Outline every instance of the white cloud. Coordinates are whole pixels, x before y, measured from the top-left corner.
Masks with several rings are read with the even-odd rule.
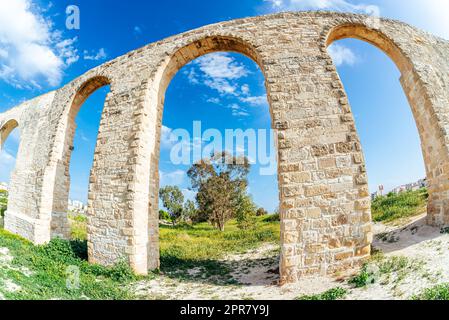
[[[241,102],[244,102],[249,104],[252,106],[260,106],[267,105],[267,96],[265,95],[260,95],[262,96],[257,96],[241,97],[239,98]]]
[[[161,144],[161,148],[165,148],[163,149],[169,148],[173,145],[173,141],[171,141],[172,133],[173,130],[172,129],[165,126],[162,126],[161,131],[161,137],[160,142]]]
[[[238,89],[236,84],[232,84],[228,81],[224,79],[218,78],[212,78],[204,81],[204,84],[210,88],[215,90],[219,92],[220,94],[225,95],[236,95],[236,93],[237,89]]]
[[[220,99],[216,97],[211,97],[206,100],[206,101],[210,103],[217,104],[221,103],[220,102]]]
[[[63,39],[61,32],[54,30],[52,22],[42,16],[31,0],[0,0],[0,78],[18,88],[29,88],[33,86],[39,86],[39,82],[44,81],[53,87],[59,85],[62,79],[64,69],[77,60],[77,51],[74,45],[75,39]]]
[[[201,57],[197,59],[194,63],[198,65],[201,71],[208,77],[214,79],[238,79],[246,76],[248,72],[243,64],[238,63],[227,53],[219,52],[217,53],[209,54]]]
[[[186,176],[186,172],[182,170],[177,170],[172,172],[166,173],[162,171],[159,172],[160,180],[160,185],[162,186],[171,185],[175,185],[179,186],[183,183]]]
[[[87,50],[84,51],[84,59],[87,60],[92,60],[94,61],[103,60],[107,58],[107,54],[104,48],[100,48],[98,52],[90,52]]]
[[[231,56],[227,53],[223,52],[217,52],[200,57],[187,66],[191,69],[187,69],[184,73],[187,77],[190,83],[195,84],[199,84],[201,83],[210,88],[217,91],[222,95],[231,95],[236,96],[240,94],[239,90],[239,86],[235,81],[248,75],[250,73],[243,64],[238,62]]]
[[[339,44],[334,43],[330,47],[329,45],[328,51],[332,58],[334,62],[337,66],[345,65],[353,66],[357,61],[358,60],[355,54],[351,49]]]
[[[192,69],[184,71],[184,73],[187,77],[188,81],[192,84],[199,84],[200,80],[199,82],[198,76],[194,68],[192,68]]]
[[[250,88],[248,84],[244,84],[243,86],[242,84],[241,91],[244,95],[248,95],[250,92]]]
[[[249,115],[249,114],[246,109],[241,106],[237,104],[232,104],[227,107],[230,109],[231,109],[232,113],[233,116],[240,117],[248,117]]]

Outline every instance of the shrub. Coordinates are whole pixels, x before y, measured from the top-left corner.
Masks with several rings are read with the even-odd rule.
[[[169,213],[163,210],[160,210],[159,213],[159,218],[160,220],[171,221],[171,217]]]
[[[249,195],[244,194],[239,198],[238,207],[236,213],[237,225],[241,230],[245,230],[254,229],[256,225],[256,214],[255,205],[253,201]]]
[[[256,216],[261,217],[259,216],[264,216],[268,215],[268,212],[263,208],[259,208],[256,213]]]

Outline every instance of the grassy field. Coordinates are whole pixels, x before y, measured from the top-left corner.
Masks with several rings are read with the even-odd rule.
[[[158,271],[145,278],[134,276],[125,263],[120,263],[111,269],[87,263],[87,248],[85,240],[85,219],[76,215],[70,215],[72,222],[72,235],[80,240],[67,241],[54,239],[50,244],[43,246],[35,246],[29,242],[0,229],[0,295],[7,299],[131,299],[135,298],[129,289],[130,284],[138,280],[151,279],[157,276]],[[161,272],[175,278],[189,278],[188,270],[192,268],[200,268],[202,277],[213,278],[220,284],[231,284],[232,280],[229,275],[231,271],[221,260],[226,254],[243,252],[267,242],[279,242],[279,222],[267,221],[259,217],[257,230],[251,231],[239,231],[234,220],[229,222],[224,233],[217,231],[207,224],[200,224],[193,226],[186,225],[175,227],[161,226]],[[79,274],[79,285],[66,286],[74,272]],[[20,289],[14,290],[17,285]]]
[[[372,203],[372,208],[373,220],[376,222],[384,222],[388,223],[397,220],[412,217],[424,213],[426,209],[428,194],[427,189],[424,188],[417,191],[413,191],[396,194],[390,194],[386,196],[376,198]]]
[[[161,225],[160,230],[161,269],[152,273],[147,277],[135,277],[124,261],[111,268],[91,265],[87,262],[86,229],[86,217],[70,213],[73,241],[53,240],[49,245],[35,246],[29,242],[0,229],[0,298],[13,299],[136,299],[132,287],[137,281],[154,279],[161,274],[176,280],[201,281],[222,286],[236,283],[231,274],[232,264],[225,262],[227,255],[243,253],[259,247],[264,244],[278,244],[280,236],[280,224],[276,216],[257,217],[257,227],[251,231],[243,231],[238,229],[236,222],[232,220],[226,225],[225,232],[218,231],[207,223],[192,225],[183,224],[176,227]],[[413,216],[425,210],[427,195],[426,189],[376,199],[373,203],[373,215],[375,221],[391,222],[401,218]],[[379,276],[388,280],[390,274],[395,274],[399,280],[405,275],[422,267],[417,262],[403,258],[385,258],[381,255],[376,255],[371,259],[379,266]],[[413,299],[432,300],[447,300],[449,296],[449,285],[439,285],[424,291]],[[297,300],[329,300],[344,299],[348,291],[342,288],[336,288],[320,294],[298,297]],[[365,266],[360,273],[348,282],[354,288],[363,288],[370,284],[373,279]],[[79,281],[74,281],[73,275],[79,275]],[[192,273],[193,268],[199,272]]]
[[[193,226],[188,225],[184,225],[176,227],[161,226],[160,231],[161,265],[161,271],[175,277],[190,277],[187,271],[193,268],[201,268],[201,277],[216,277],[217,282],[227,282],[232,283],[232,279],[229,278],[229,266],[223,263],[222,260],[227,254],[235,254],[242,253],[250,249],[256,248],[264,243],[279,243],[280,233],[280,225],[278,221],[272,221],[269,216],[266,217],[259,217],[256,229],[252,231],[243,231],[238,229],[235,221],[233,220],[226,225],[225,232],[221,232],[215,229],[207,223],[198,224]]]
[[[107,268],[88,264],[87,259],[86,243],[79,241],[73,241],[53,240],[50,244],[43,246],[35,246],[29,242],[0,229],[0,247],[2,251],[0,257],[0,295],[7,299],[109,299],[132,299],[133,295],[127,291],[127,284],[137,279],[126,264],[121,263],[112,268]],[[76,274],[79,274],[79,283],[76,279]]]

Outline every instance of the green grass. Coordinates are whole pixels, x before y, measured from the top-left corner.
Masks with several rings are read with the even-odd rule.
[[[0,261],[0,288],[0,293],[7,299],[26,300],[31,299],[35,300],[46,299],[104,299],[108,300],[117,299],[132,299],[133,295],[127,291],[127,285],[137,279],[125,263],[120,263],[114,267],[109,268],[88,264],[87,259],[87,250],[86,243],[82,241],[74,241],[54,240],[44,246],[36,246],[25,240],[0,229],[0,248],[9,248],[9,253],[13,258],[12,262],[6,265]],[[67,286],[70,269],[77,268],[79,272],[79,286]],[[20,290],[15,292],[8,292],[4,284],[6,280],[20,286]]]
[[[83,215],[74,213],[69,213],[69,219],[71,227],[71,238],[75,240],[86,240],[87,238],[87,217]]]
[[[71,214],[72,236],[79,240],[68,241],[56,239],[43,246],[35,246],[26,240],[0,229],[0,248],[7,248],[13,258],[12,262],[5,263],[0,260],[0,295],[6,298],[20,300],[27,299],[136,299],[129,289],[133,282],[141,278],[134,276],[126,263],[121,263],[111,268],[88,264],[87,259],[87,248],[85,238],[86,218]],[[226,231],[222,233],[216,230],[206,223],[193,226],[184,225],[175,227],[161,226],[160,230],[161,250],[161,271],[170,277],[180,279],[201,280],[224,285],[236,283],[230,275],[232,269],[220,260],[227,254],[244,252],[267,242],[279,243],[279,222],[266,222],[262,217],[258,219],[258,228],[253,231],[241,231],[233,220],[226,225]],[[70,269],[79,270],[80,279],[79,287],[70,289],[67,285]],[[15,292],[7,292],[6,280],[20,286],[20,290]],[[188,269],[199,268],[200,272],[196,275],[189,275]],[[156,277],[155,272],[147,278]]]
[[[345,298],[348,293],[349,292],[345,289],[338,287],[333,289],[332,289],[325,292],[321,294],[315,295],[308,295],[299,297],[294,300],[330,300],[328,301],[335,300],[340,300]]]
[[[232,220],[225,226],[225,232],[221,232],[215,229],[207,223],[203,223],[195,225],[183,225],[174,227],[168,226],[160,226],[160,233],[161,263],[161,271],[172,276],[184,278],[193,278],[186,272],[190,269],[195,268],[200,268],[201,272],[197,277],[204,278],[216,277],[217,283],[233,283],[232,278],[228,277],[231,271],[229,265],[219,260],[224,258],[226,254],[238,254],[257,247],[264,243],[279,243],[280,233],[280,227],[279,222],[266,222],[263,217],[258,217],[257,229],[243,231],[238,229],[236,221]]]
[[[449,300],[449,284],[441,284],[443,285],[438,285],[432,288],[427,289],[423,291],[424,292],[417,296],[412,297],[415,300]]]
[[[372,208],[373,220],[376,222],[391,222],[398,219],[412,217],[425,212],[428,195],[427,189],[424,188],[417,191],[411,191],[398,194],[390,194],[386,196],[376,198],[372,203]]]
[[[395,284],[397,284],[403,280],[408,273],[417,272],[422,269],[424,262],[400,256],[386,257],[381,253],[377,253],[372,256],[371,261],[363,266],[359,274],[358,274],[349,280],[349,284],[353,285],[356,288],[362,288],[380,281],[382,285],[388,283],[391,281]]]

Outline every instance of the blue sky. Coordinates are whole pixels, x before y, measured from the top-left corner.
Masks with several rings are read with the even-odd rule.
[[[208,1],[204,0],[178,1],[126,1],[82,0],[60,1],[28,0],[0,0],[0,113],[23,101],[61,86],[93,67],[139,47],[172,35],[208,24],[231,19],[289,10],[321,9],[364,13],[377,12],[384,16],[400,19],[443,37],[449,38],[449,20],[444,16],[449,10],[449,0],[370,0],[362,1],[334,0],[246,0]],[[400,75],[394,64],[379,50],[363,42],[354,40],[341,40],[331,50],[350,100],[366,157],[371,191],[375,190],[380,183],[388,189],[424,177],[425,173],[417,130],[407,101],[398,80]],[[187,166],[173,165],[169,160],[169,134],[172,129],[183,128],[192,131],[192,121],[201,121],[204,129],[269,129],[270,121],[263,83],[263,76],[254,62],[240,55],[220,53],[197,60],[182,69],[173,80],[167,92],[163,123],[164,129],[160,166],[162,184],[176,184],[182,187],[188,197],[194,196],[187,190],[189,185],[185,172]],[[77,118],[78,125],[71,165],[72,181],[70,198],[86,201],[88,177],[92,162],[96,136],[107,87],[94,93],[84,105]],[[278,203],[276,175],[260,176],[257,163],[250,176],[250,191],[258,205],[274,211]],[[0,181],[8,181],[20,139],[19,132],[14,132],[7,141],[0,155]],[[73,4],[80,8],[81,26],[80,30],[66,30],[66,7]]]

